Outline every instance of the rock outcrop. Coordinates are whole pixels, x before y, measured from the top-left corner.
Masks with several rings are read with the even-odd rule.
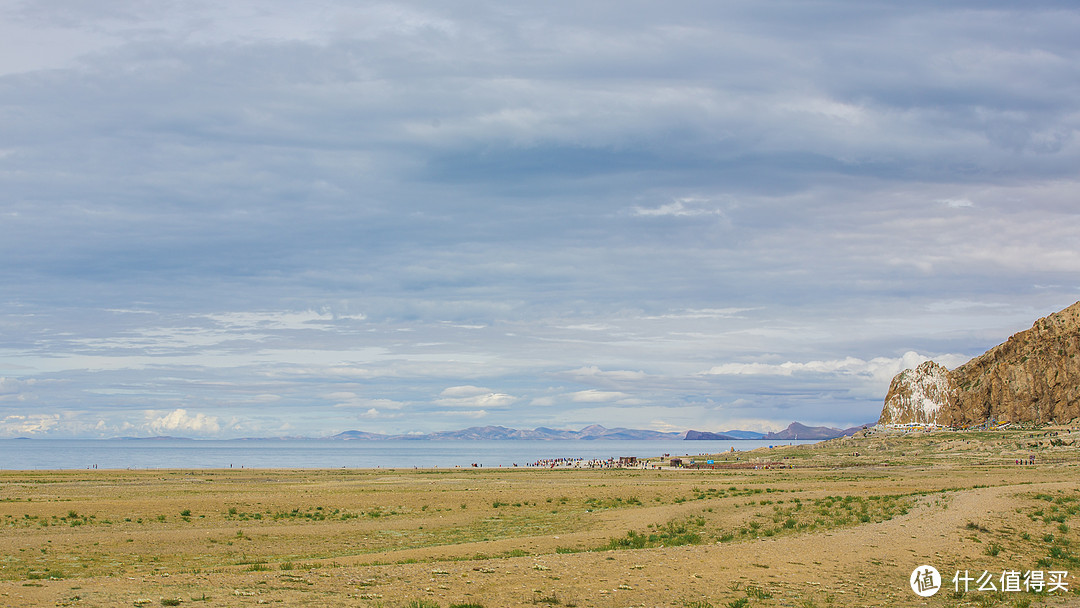
[[[992,420],[999,422],[1064,423],[1080,417],[1080,301],[1064,310],[1039,320],[1028,330],[1015,334],[1004,343],[951,371],[933,362],[924,363],[914,370],[906,370],[895,377],[887,395],[879,423],[886,424],[920,423],[962,427],[976,425]]]
[[[916,369],[906,369],[892,379],[879,422],[898,424],[910,423],[929,424],[936,424],[943,408],[947,408],[956,402],[956,391],[948,369],[932,361],[921,363]]]

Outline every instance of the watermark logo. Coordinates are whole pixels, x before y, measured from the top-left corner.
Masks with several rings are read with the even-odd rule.
[[[1068,592],[1068,571],[1027,571],[1022,573],[1017,570],[1006,570],[997,575],[984,570],[981,575],[975,576],[965,569],[962,574],[958,569],[952,580],[956,592],[967,592],[977,585],[977,591],[1008,592],[1044,592],[1050,593],[1058,591]]]
[[[916,568],[912,573],[910,579],[910,585],[913,592],[922,597],[930,597],[936,594],[940,590],[941,584],[941,574],[933,567],[928,565],[924,565]]]
[[[1006,570],[996,573],[984,570],[980,575],[976,571],[958,570],[952,578],[953,590],[959,593],[965,593],[970,591],[991,592],[1069,592],[1070,576],[1068,571],[1034,571]],[[942,578],[938,570],[932,566],[923,565],[916,568],[911,574],[909,581],[912,592],[921,597],[931,597],[941,590]]]

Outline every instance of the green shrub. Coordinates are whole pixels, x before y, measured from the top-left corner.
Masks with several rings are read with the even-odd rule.
[[[772,596],[762,588],[751,585],[747,585],[745,589],[746,594],[748,598],[763,599],[770,599]]]
[[[704,540],[699,533],[690,529],[689,526],[698,522],[678,522],[672,521],[656,528],[655,532],[647,534],[631,530],[625,537],[612,539],[600,550],[635,549],[664,546],[666,547],[701,544]]]

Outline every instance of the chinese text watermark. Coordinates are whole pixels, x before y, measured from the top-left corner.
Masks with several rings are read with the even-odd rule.
[[[1004,570],[999,575],[985,570],[975,577],[965,569],[962,573],[958,570],[952,579],[955,591],[969,591],[973,589],[980,591],[1025,592],[1068,592],[1067,571],[1048,571],[1036,570],[1021,572],[1017,570]]]
[[[1048,593],[1069,591],[1069,572],[1062,570],[1031,570],[1027,571],[1013,570],[1004,570],[1000,572],[957,570],[951,580],[953,591],[958,592],[980,591],[989,592],[1023,592]],[[909,580],[912,591],[923,598],[935,595],[942,587],[942,576],[933,566],[924,565],[916,568],[912,573]]]
[[[999,572],[958,570],[953,577],[953,592],[966,593],[970,591],[1011,592],[1052,593],[1069,591],[1069,570],[1003,570]],[[929,597],[942,590],[942,575],[934,566],[920,566],[914,570],[909,580],[913,592],[920,597]]]

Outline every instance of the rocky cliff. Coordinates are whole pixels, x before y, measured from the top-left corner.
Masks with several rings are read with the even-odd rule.
[[[1004,343],[951,371],[933,362],[924,363],[914,370],[906,370],[893,378],[879,422],[883,424],[928,423],[949,426],[970,426],[993,420],[1005,422],[1061,423],[1080,418],[1080,335],[1080,301],[1064,310],[1039,320],[1028,330],[1015,334]]]
[[[955,385],[947,368],[932,361],[926,361],[914,369],[905,370],[893,378],[885,402],[879,423],[907,423],[936,424],[943,408],[947,408],[954,404],[956,399]]]

